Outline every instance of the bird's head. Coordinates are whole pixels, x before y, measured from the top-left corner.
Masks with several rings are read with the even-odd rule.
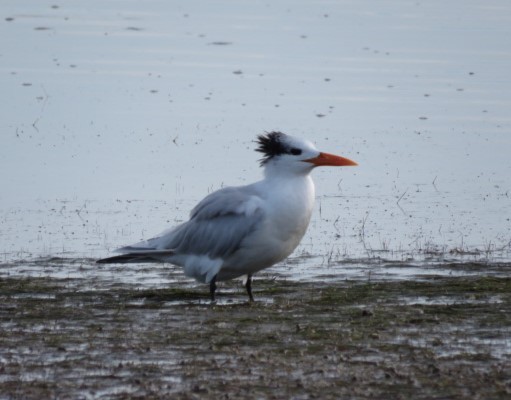
[[[263,135],[259,135],[257,139],[258,146],[255,151],[263,153],[263,157],[260,161],[262,166],[271,166],[279,170],[292,171],[296,173],[309,173],[314,167],[321,166],[355,166],[358,164],[346,158],[327,153],[321,152],[309,141],[301,139],[279,132],[271,132]]]

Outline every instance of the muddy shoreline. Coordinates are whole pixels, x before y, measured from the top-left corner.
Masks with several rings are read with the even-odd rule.
[[[0,280],[0,360],[1,398],[160,398],[166,396],[177,398],[394,398],[398,399],[465,398],[508,398],[511,393],[511,276],[485,276],[481,266],[481,276],[424,276],[419,280],[383,281],[351,280],[328,282],[297,282],[262,274],[254,283],[255,304],[248,304],[240,282],[230,282],[220,287],[218,304],[210,304],[205,286],[174,283],[165,288],[140,287],[121,284],[95,290],[93,284],[69,278],[3,276]],[[511,270],[511,264],[502,264],[499,268],[504,275]]]

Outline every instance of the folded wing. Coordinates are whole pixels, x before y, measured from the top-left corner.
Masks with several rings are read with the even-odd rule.
[[[112,262],[123,262],[122,260],[131,260],[126,262],[137,262],[132,260],[138,258],[142,261],[163,261],[169,257],[186,255],[201,256],[206,256],[212,259],[225,259],[238,250],[245,239],[259,228],[264,217],[264,211],[262,207],[262,200],[250,186],[236,188],[224,188],[209,195],[205,198],[191,211],[190,220],[154,238],[129,246],[118,249],[117,252],[126,253],[121,256],[111,257]]]

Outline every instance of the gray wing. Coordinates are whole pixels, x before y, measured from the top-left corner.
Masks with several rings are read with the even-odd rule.
[[[235,252],[241,245],[243,240],[258,228],[264,216],[264,212],[261,206],[263,200],[248,186],[237,188],[224,188],[207,196],[191,211],[190,220],[159,236],[136,245],[118,249],[122,252],[134,252],[142,250],[170,250],[175,254],[183,254],[206,255],[212,258],[224,258]]]

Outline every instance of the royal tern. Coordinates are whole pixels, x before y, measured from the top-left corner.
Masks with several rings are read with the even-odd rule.
[[[216,282],[246,276],[245,285],[250,301],[254,301],[251,286],[253,274],[280,262],[293,252],[306,232],[314,205],[315,189],[310,173],[316,166],[353,166],[358,165],[349,159],[319,151],[311,142],[278,132],[273,132],[258,136],[256,151],[263,153],[261,164],[264,169],[264,179],[246,186],[223,188],[208,195],[192,209],[189,220],[151,239],[118,249],[123,254],[99,260],[98,263],[123,263],[166,262],[183,267],[185,275],[210,285],[211,300],[215,300]]]

